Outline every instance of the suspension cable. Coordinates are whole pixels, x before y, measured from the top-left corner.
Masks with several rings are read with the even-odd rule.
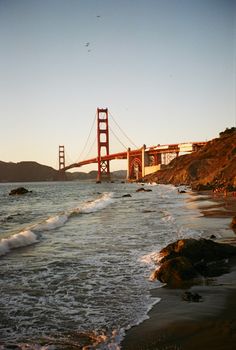
[[[129,141],[134,147],[135,145],[135,148],[138,148],[137,144],[136,146],[135,144],[126,134],[121,128],[118,124],[115,119],[110,112],[109,110],[109,115],[110,115],[112,119],[119,129],[123,134]]]
[[[94,140],[89,150],[84,158],[84,160],[86,160],[91,151],[94,146],[95,143],[97,139],[96,136],[95,136]]]
[[[109,125],[109,129],[113,135],[122,146],[127,150],[128,147],[123,144],[122,142],[115,133]]]
[[[96,119],[96,115],[95,113],[95,117],[94,117],[92,125],[88,136],[84,146],[78,157],[79,161],[82,157],[82,153],[83,154],[88,144],[88,142],[90,138],[93,128],[95,124]],[[91,147],[89,152],[88,153],[90,152],[92,147]],[[93,147],[93,144],[92,145]]]

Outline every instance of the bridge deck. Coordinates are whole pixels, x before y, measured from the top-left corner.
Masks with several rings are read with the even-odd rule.
[[[174,144],[164,145],[159,145],[146,148],[144,152],[152,154],[169,153],[190,152],[194,150],[194,147],[199,147],[203,146],[207,143],[205,142],[191,142],[187,143]],[[90,159],[71,164],[67,166],[60,170],[65,171],[74,168],[79,167],[90,164],[97,163],[98,163],[98,157],[95,157]],[[127,151],[123,152],[106,155],[101,157],[101,161],[107,161],[119,159],[121,160],[123,159],[127,159],[128,153]],[[130,156],[137,156],[141,154],[142,150],[142,148],[138,149],[129,151]]]

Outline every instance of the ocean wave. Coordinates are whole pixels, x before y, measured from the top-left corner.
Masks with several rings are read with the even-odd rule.
[[[72,216],[76,214],[86,214],[96,212],[106,207],[113,202],[112,195],[113,197],[113,193],[109,192],[109,193],[105,192],[98,198],[94,200],[87,201],[79,207],[50,217],[43,221],[39,223],[33,225],[20,232],[6,238],[0,239],[0,256],[4,255],[8,253],[13,249],[30,245],[38,242],[38,233],[40,233],[56,229],[64,225],[68,220]]]
[[[88,201],[83,204],[81,206],[70,211],[70,215],[73,215],[78,213],[82,214],[86,214],[96,212],[107,207],[109,205],[114,201],[112,192],[105,192],[98,198],[94,200]]]
[[[37,238],[36,234],[30,230],[25,230],[11,236],[7,238],[3,238],[0,242],[0,256],[4,255],[8,253],[13,249],[30,245],[35,243],[38,241]]]
[[[33,230],[37,232],[47,231],[52,230],[58,228],[62,226],[66,223],[68,219],[68,215],[67,215],[63,213],[61,214],[60,214],[53,216],[50,217],[41,223],[37,224],[34,227],[33,225]]]

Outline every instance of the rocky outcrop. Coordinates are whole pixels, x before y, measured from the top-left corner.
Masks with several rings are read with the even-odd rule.
[[[204,147],[193,153],[175,158],[172,162],[163,169],[153,174],[146,177],[145,181],[150,182],[154,182],[167,184],[171,183],[177,185],[181,184],[190,185],[195,190],[201,190],[224,189],[228,191],[236,191],[236,128],[232,128],[230,129],[226,129],[225,132],[220,133],[219,137],[208,142]]]
[[[226,244],[218,243],[205,239],[195,240],[197,239],[182,239],[168,245],[160,251],[161,260],[159,261],[160,265],[159,269],[155,272],[154,277],[164,283],[166,283],[171,286],[178,286],[187,281],[197,278],[217,276],[227,272],[229,268],[229,260],[232,256],[236,257],[236,247]]]

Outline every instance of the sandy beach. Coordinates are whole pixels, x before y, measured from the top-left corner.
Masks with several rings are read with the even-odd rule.
[[[199,349],[206,350],[235,350],[236,337],[236,259],[232,264],[230,272],[219,277],[209,278],[205,280],[201,285],[197,285],[190,287],[186,286],[182,289],[173,289],[166,287],[159,288],[152,290],[152,297],[161,298],[161,301],[156,304],[149,313],[149,318],[139,325],[132,328],[128,331],[122,344],[122,350],[195,350]],[[236,215],[236,197],[230,196],[225,197],[221,195],[213,196],[209,193],[202,193],[209,196],[213,203],[207,207],[205,206],[201,213],[208,217],[224,218],[228,217],[230,222],[232,216]],[[202,302],[188,302],[183,299],[183,295],[186,290],[199,294],[202,298]],[[232,230],[232,236],[223,240],[228,243],[236,244],[236,238]]]

